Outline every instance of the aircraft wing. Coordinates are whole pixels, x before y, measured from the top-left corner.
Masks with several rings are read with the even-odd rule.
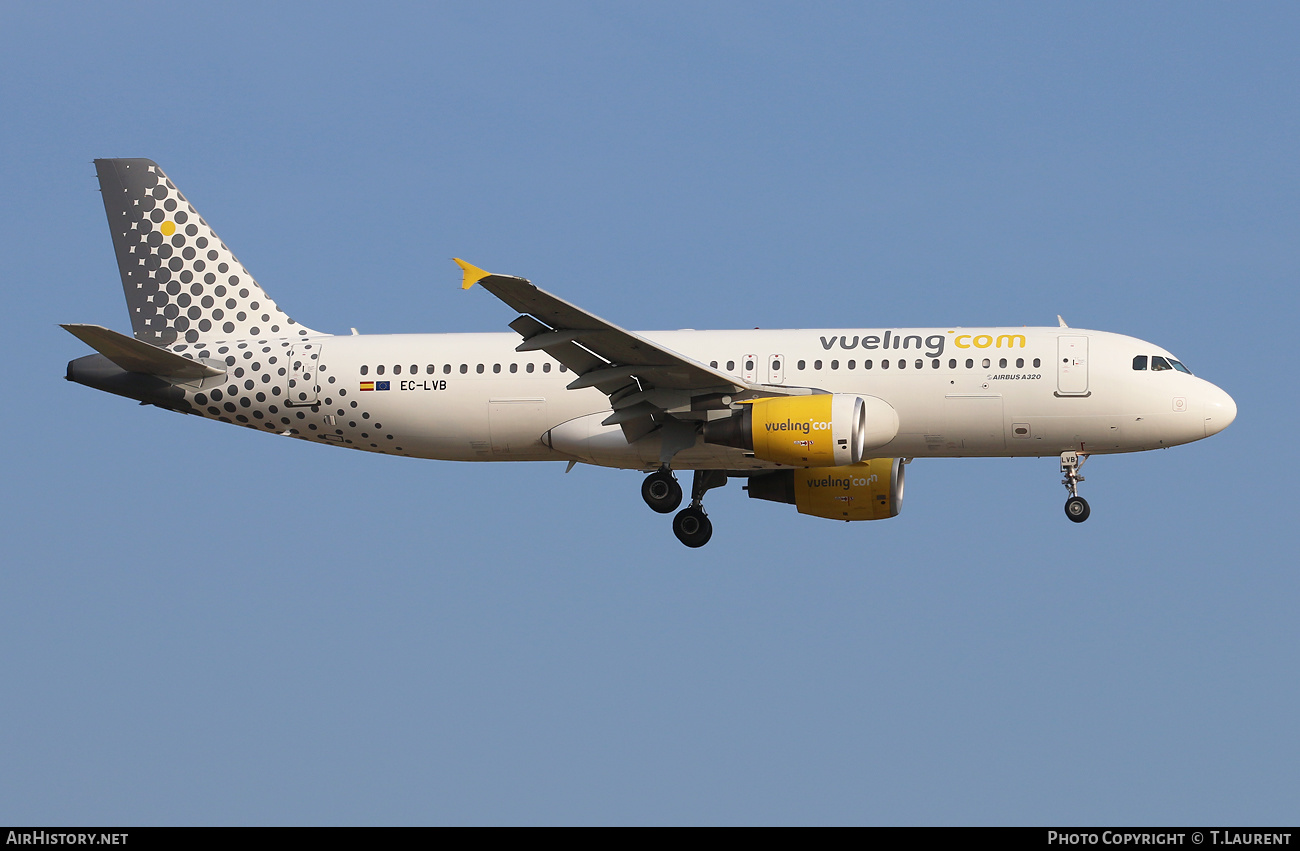
[[[516,351],[544,351],[577,375],[567,388],[595,387],[610,397],[613,414],[603,422],[608,425],[622,423],[630,441],[652,430],[664,414],[679,415],[704,408],[706,400],[714,400],[712,407],[725,407],[722,397],[736,399],[809,393],[807,388],[774,387],[747,383],[619,327],[537,287],[524,278],[491,274],[462,260],[454,260],[464,271],[463,289],[478,283],[521,315],[508,325],[524,338]]]

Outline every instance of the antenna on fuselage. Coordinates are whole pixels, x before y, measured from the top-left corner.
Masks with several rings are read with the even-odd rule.
[[[1061,315],[1057,315],[1059,327],[1065,328],[1069,327]]]

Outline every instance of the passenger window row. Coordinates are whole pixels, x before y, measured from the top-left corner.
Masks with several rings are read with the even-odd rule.
[[[977,362],[974,358],[967,358],[964,362],[965,369],[975,369],[978,362],[980,368],[985,369],[992,368],[994,362],[989,358],[984,358]],[[896,361],[881,359],[878,363],[880,369],[888,369],[895,364],[898,369],[906,369],[909,365],[909,360],[901,358]],[[860,362],[861,369],[868,370],[874,369],[877,363],[869,358]],[[914,369],[925,369],[926,359],[918,358],[910,362]],[[940,369],[943,363],[941,359],[931,358],[928,363],[931,369]],[[948,370],[955,370],[959,369],[959,359],[952,358],[947,361]],[[858,361],[849,359],[842,365],[850,371],[858,368]],[[827,365],[822,359],[812,361],[812,369],[821,370]],[[997,367],[1003,369],[1009,368],[1010,362],[1008,358],[999,358]],[[1023,358],[1016,358],[1014,364],[1017,369],[1024,369],[1027,361]],[[829,369],[836,370],[841,369],[841,362],[836,359],[829,361]],[[807,360],[798,360],[795,367],[801,371],[808,369]],[[1033,358],[1032,368],[1041,368],[1041,358]]]
[[[420,374],[419,364],[411,364],[408,369],[399,364],[391,367],[391,375],[402,375],[405,369],[407,374],[414,376]],[[436,364],[426,364],[425,374],[432,375],[439,374]],[[453,373],[453,364],[446,363],[441,366],[441,374],[447,375]],[[381,364],[374,367],[376,375],[385,376],[388,366]],[[550,373],[552,369],[552,362],[543,362],[540,367],[540,373]],[[533,363],[527,363],[523,365],[524,373],[534,373],[538,367]],[[521,366],[515,362],[505,366],[509,373],[518,373]],[[457,369],[460,374],[468,374],[471,365],[462,362]],[[477,374],[486,373],[487,365],[480,363],[473,366]],[[490,365],[492,373],[497,374],[502,373],[503,365],[498,363]],[[363,364],[360,368],[360,375],[369,375],[371,367]],[[557,370],[563,374],[568,371],[566,366],[560,365]]]

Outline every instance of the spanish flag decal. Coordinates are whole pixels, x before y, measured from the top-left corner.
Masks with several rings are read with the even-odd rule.
[[[373,381],[369,382],[360,382],[360,391],[374,391],[374,382]]]

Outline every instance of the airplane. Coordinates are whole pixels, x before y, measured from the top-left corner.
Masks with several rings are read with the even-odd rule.
[[[505,333],[330,335],[301,326],[278,307],[156,163],[147,159],[96,159],[95,164],[132,325],[132,336],[87,323],[62,326],[97,352],[68,362],[67,380],[159,407],[319,444],[408,457],[461,461],[560,461],[642,471],[642,498],[656,513],[675,513],[672,531],[688,548],[706,545],[713,529],[702,502],[707,491],[743,478],[749,498],[792,504],[802,514],[848,522],[896,517],[902,506],[905,464],[919,457],[1059,457],[1069,520],[1085,522],[1091,509],[1077,491],[1088,456],[1165,448],[1215,435],[1234,421],[1237,406],[1226,392],[1192,373],[1166,349],[1129,336],[1067,327],[998,327],[878,328],[631,332],[518,278],[492,274],[458,258],[463,289],[479,285],[518,314]],[[674,472],[693,471],[690,504],[678,512],[684,494]]]

